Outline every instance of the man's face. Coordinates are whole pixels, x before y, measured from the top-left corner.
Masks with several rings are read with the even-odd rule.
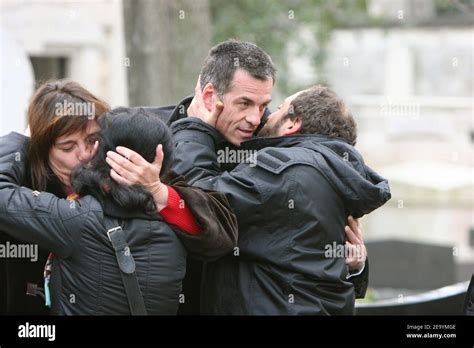
[[[286,98],[283,103],[279,105],[277,110],[268,116],[267,122],[265,124],[258,134],[259,137],[273,137],[285,135],[284,132],[286,122],[292,122],[284,118],[291,111],[290,108],[291,103],[302,91],[300,91]]]
[[[217,119],[216,128],[228,141],[235,145],[239,146],[242,141],[251,138],[254,132],[260,123],[265,109],[271,101],[271,97],[273,85],[273,79],[265,81],[256,79],[244,70],[238,69],[235,73],[229,90],[223,97],[224,109]]]

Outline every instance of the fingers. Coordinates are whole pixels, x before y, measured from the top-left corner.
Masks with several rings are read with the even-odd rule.
[[[93,158],[96,154],[98,150],[99,146],[99,141],[96,141],[94,144],[93,148],[91,152],[91,158]]]
[[[364,264],[366,260],[367,254],[364,246],[360,245],[353,245],[348,242],[346,242],[345,246],[347,250],[346,253],[347,256],[345,262],[348,266],[349,270],[352,271],[361,269]]]
[[[348,222],[349,226],[353,232],[357,237],[360,241],[363,241],[362,231],[361,228],[361,224],[359,220],[360,219],[355,219],[351,216],[348,217]]]
[[[106,160],[109,165],[112,163],[118,167],[116,168],[122,168],[122,170],[131,171],[133,171],[134,165],[131,161],[115,152],[111,151],[108,151],[107,154]],[[120,170],[117,172],[121,172]]]
[[[162,144],[159,144],[156,149],[156,153],[155,158],[153,162],[154,165],[159,166],[160,170],[161,169],[162,163],[164,159],[164,154]]]
[[[111,178],[119,184],[122,185],[129,186],[133,185],[133,182],[130,181],[120,175],[113,169],[111,169],[110,174]]]
[[[223,111],[224,107],[223,101],[222,103],[219,99],[219,101],[217,101],[216,105],[216,109],[215,114],[216,112],[218,117],[219,115],[222,111]]]
[[[361,218],[354,219],[351,215],[350,217],[349,215],[348,220],[350,219],[355,227],[356,225],[357,227],[357,228],[361,233],[362,229],[362,223],[360,219]]]
[[[121,156],[111,151],[106,158],[106,161],[115,173],[128,181],[136,182],[137,178],[133,170],[135,165],[127,160]],[[116,180],[117,182],[121,183],[120,181]]]
[[[358,261],[357,257],[355,257],[357,251],[356,247],[352,244],[348,242],[345,243],[346,251],[346,255],[348,255],[345,260],[346,264],[350,266],[348,267],[351,269],[357,266]]]
[[[348,249],[349,255],[346,259],[346,263],[351,271],[360,269],[366,261],[367,255],[367,251],[363,241],[361,226],[359,219],[354,219],[351,215],[348,218],[348,226],[345,226],[345,231],[347,236],[346,247]]]
[[[122,146],[119,146],[116,148],[116,152],[124,157],[129,161],[126,162],[131,162],[136,165],[141,166],[142,166],[149,163],[141,156],[141,155],[136,152],[132,150]],[[109,155],[109,153],[106,154]]]
[[[345,230],[348,241],[353,244],[361,244],[362,242],[350,227],[351,226],[345,226]]]
[[[224,108],[224,104],[220,101],[218,100],[216,103],[214,110],[213,110],[211,118],[214,122],[214,124],[216,123],[218,118],[222,112]]]
[[[200,108],[198,104],[199,102],[199,98],[201,98],[201,96],[197,94],[195,94],[186,112],[188,116],[192,116],[197,117],[200,115],[200,111],[199,110]]]
[[[195,88],[195,95],[200,95],[202,93],[200,81],[200,76],[199,74]]]
[[[221,102],[216,94],[214,94],[212,98],[214,103],[213,102],[214,105],[210,111],[209,115],[207,116],[208,118],[206,122],[212,126],[215,127],[217,122],[218,117],[219,117],[223,110],[224,106],[225,105]]]
[[[353,231],[356,231],[354,230],[358,229],[358,223],[352,216],[348,216],[348,224]]]
[[[346,257],[345,262],[345,263],[349,265],[350,264],[351,264],[355,262],[355,259],[352,257]],[[351,243],[347,242],[345,244],[346,249],[349,249],[353,247],[353,245]],[[348,255],[352,255],[352,253],[347,252]]]

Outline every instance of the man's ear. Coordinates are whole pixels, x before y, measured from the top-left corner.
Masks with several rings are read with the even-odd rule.
[[[207,83],[202,92],[202,96],[204,105],[207,110],[210,111],[211,111],[213,104],[213,97],[216,93],[216,91],[212,83]]]
[[[301,118],[298,117],[293,120],[292,121],[289,117],[288,119],[285,123],[282,130],[282,135],[288,136],[297,134],[300,132],[302,124]]]

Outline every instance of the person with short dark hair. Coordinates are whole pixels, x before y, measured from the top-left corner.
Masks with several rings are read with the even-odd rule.
[[[198,179],[192,185],[226,193],[237,217],[239,226],[238,249],[215,262],[206,263],[203,274],[201,308],[203,314],[220,315],[353,315],[357,290],[349,280],[352,275],[346,261],[349,250],[344,230],[347,219],[358,218],[382,206],[391,196],[388,182],[367,166],[353,145],[356,141],[356,125],[350,112],[340,97],[326,87],[316,86],[287,97],[276,112],[271,114],[259,134],[264,136],[243,142],[238,150],[253,151],[253,156],[237,164],[234,169],[226,171],[220,167],[215,144],[220,135],[213,126],[227,106],[217,101],[208,108],[197,87],[192,114],[198,117],[199,127],[184,127],[183,121],[172,124],[175,145],[190,156],[180,159],[189,163],[184,172],[193,171]],[[361,246],[362,235],[355,226],[356,233],[347,235],[350,242]],[[359,257],[365,260],[365,248],[355,250]]]
[[[200,85],[204,88],[210,82],[219,97],[223,98],[224,94],[233,88],[232,81],[237,70],[241,70],[245,71],[253,78],[262,81],[271,81],[274,85],[276,78],[276,69],[269,55],[258,46],[249,42],[230,39],[219,44],[210,49],[209,53],[201,69],[200,76]]]
[[[226,109],[214,125],[221,135],[218,143],[223,146],[233,145],[238,146],[243,141],[252,137],[258,128],[264,115],[267,111],[267,106],[271,102],[273,86],[276,80],[276,69],[270,57],[263,49],[252,43],[244,41],[229,39],[211,48],[203,64],[199,78],[202,93],[206,106],[219,100],[226,104]],[[175,106],[154,108],[154,112],[169,125],[178,120],[187,118],[188,114],[186,111],[190,105],[193,96],[185,98]],[[175,167],[179,172],[180,160],[180,155],[175,158]],[[193,176],[188,172],[189,177]]]
[[[277,120],[274,120],[274,114],[267,122],[265,126],[259,133],[259,137],[276,136],[281,126],[288,121],[293,122],[297,120],[301,120],[301,124],[298,134],[317,134],[326,135],[330,137],[343,139],[352,146],[356,146],[357,130],[357,126],[353,117],[350,111],[342,99],[333,91],[327,87],[318,85],[298,93],[296,98],[292,100],[287,113]]]

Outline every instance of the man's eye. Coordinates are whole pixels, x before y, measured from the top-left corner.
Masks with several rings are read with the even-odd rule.
[[[62,151],[67,152],[71,152],[73,150],[74,146],[70,147],[64,148],[61,148]]]
[[[241,102],[240,105],[247,107],[249,106],[249,103],[247,102]]]

